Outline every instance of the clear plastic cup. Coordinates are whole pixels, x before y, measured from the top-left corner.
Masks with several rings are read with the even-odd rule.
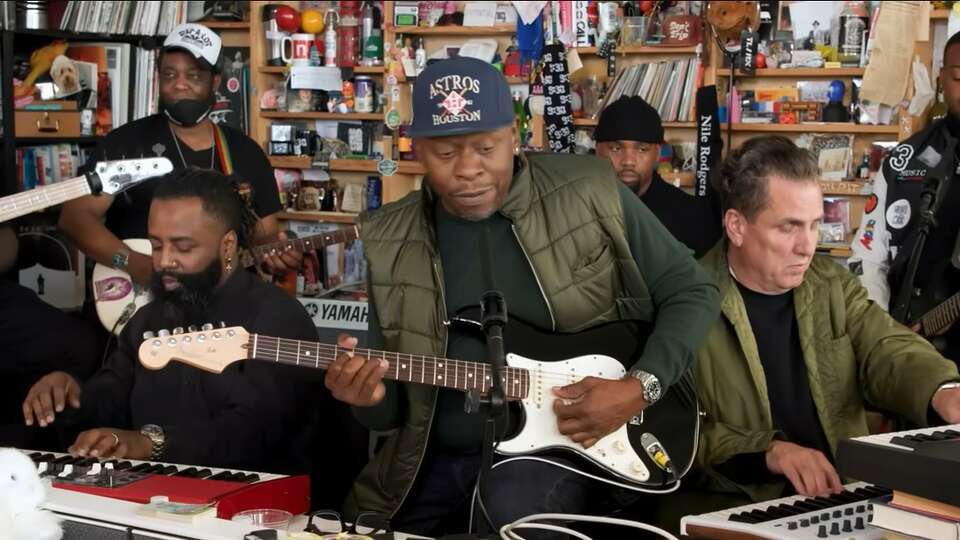
[[[252,525],[286,531],[288,528],[293,516],[290,512],[277,509],[250,509],[235,513],[232,517],[231,521],[244,523]]]

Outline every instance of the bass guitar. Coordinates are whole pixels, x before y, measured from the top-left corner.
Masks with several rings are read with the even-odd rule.
[[[171,172],[173,164],[166,158],[142,158],[135,159],[98,162],[92,171],[84,175],[61,181],[48,186],[43,186],[0,198],[0,223],[87,195],[96,195],[101,194],[116,195],[142,181]]]
[[[128,273],[102,264],[98,264],[94,268],[92,282],[96,310],[101,323],[109,330],[119,335],[128,320],[142,307],[152,300],[149,290],[135,284]],[[278,254],[293,248],[304,251],[359,239],[359,226],[352,226],[311,236],[257,246],[242,255],[241,262],[245,267],[261,262],[265,256]],[[132,251],[149,256],[153,251],[148,239],[127,239],[122,242]]]
[[[578,456],[586,463],[618,481],[642,487],[661,489],[674,485],[689,469],[697,453],[701,412],[690,374],[668,388],[661,400],[646,408],[642,413],[586,450],[559,432],[553,408],[553,386],[571,384],[589,376],[619,380],[625,373],[624,362],[637,358],[650,331],[649,325],[632,322],[613,322],[573,334],[546,332],[513,318],[504,330],[508,366],[502,375],[505,394],[512,406],[510,418],[518,418],[507,438],[500,442],[496,451],[507,456],[552,453]],[[387,379],[459,390],[485,392],[491,388],[491,372],[489,364],[429,356],[362,349],[347,350],[334,345],[251,334],[241,327],[214,328],[209,323],[200,331],[184,333],[180,328],[145,334],[138,355],[142,366],[155,370],[163,368],[172,360],[218,374],[234,362],[249,359],[324,370],[342,353],[351,352],[388,362]]]

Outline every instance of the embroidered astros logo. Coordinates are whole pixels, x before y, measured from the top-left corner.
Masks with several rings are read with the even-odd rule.
[[[431,100],[443,97],[436,105],[442,112],[432,115],[432,122],[434,126],[466,122],[475,122],[481,119],[480,111],[473,111],[469,109],[474,103],[474,99],[467,99],[469,94],[478,95],[480,91],[479,81],[473,77],[456,75],[448,75],[433,82],[430,87],[430,96]]]

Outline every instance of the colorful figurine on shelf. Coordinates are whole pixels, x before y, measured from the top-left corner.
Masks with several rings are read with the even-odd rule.
[[[31,53],[30,60],[30,71],[21,84],[14,89],[14,98],[21,98],[31,95],[34,90],[34,82],[41,76],[48,73],[53,65],[54,59],[64,54],[68,47],[66,41],[54,41],[54,42],[40,48]]]
[[[354,84],[350,81],[342,81],[342,104],[344,104],[348,110],[347,112],[353,112],[355,107],[355,97]]]
[[[406,82],[406,76],[402,61],[405,54],[399,40],[385,52],[387,57],[385,74],[389,77],[395,78],[397,82]]]
[[[828,97],[829,103],[823,108],[822,117],[822,121],[827,122],[845,122],[849,121],[849,114],[847,109],[843,104],[843,98],[845,91],[845,86],[842,80],[834,80],[829,84]]]

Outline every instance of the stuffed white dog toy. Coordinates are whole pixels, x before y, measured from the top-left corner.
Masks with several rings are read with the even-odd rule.
[[[60,540],[63,535],[58,518],[51,512],[39,509],[46,496],[46,489],[38,474],[32,461],[20,451],[10,448],[1,448],[0,453],[0,540]]]

